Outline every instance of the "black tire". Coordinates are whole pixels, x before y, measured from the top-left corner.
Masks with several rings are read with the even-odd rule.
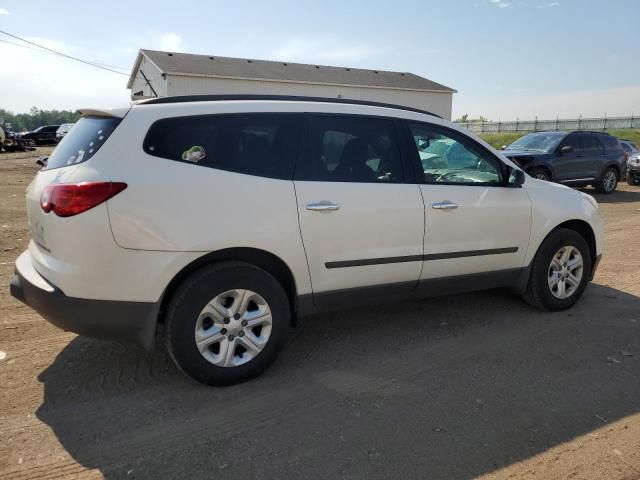
[[[582,295],[590,278],[592,258],[589,246],[584,238],[574,230],[559,228],[550,233],[540,246],[534,258],[527,288],[523,296],[525,301],[536,308],[545,311],[557,311],[571,308]],[[581,280],[579,285],[571,296],[565,299],[559,299],[552,294],[548,281],[550,264],[555,254],[564,246],[572,246],[578,249],[583,259],[583,271]]]
[[[243,262],[227,261],[206,266],[189,276],[177,290],[170,301],[166,316],[167,347],[172,358],[178,367],[185,375],[198,382],[213,386],[222,386],[240,383],[260,375],[264,371],[274,362],[285,343],[291,327],[291,313],[289,301],[283,288],[271,274],[255,266]],[[248,362],[238,366],[226,367],[214,365],[204,358],[196,346],[195,337],[195,330],[199,315],[205,305],[218,295],[232,289],[244,289],[251,290],[264,298],[271,309],[272,319],[271,333],[261,352]]]
[[[597,192],[604,194],[609,194],[613,193],[616,189],[618,181],[618,172],[612,167],[608,167],[603,173],[594,186]],[[605,179],[612,174],[615,180],[612,187],[608,186],[609,185]]]
[[[638,185],[638,183],[633,176],[630,171],[627,171],[626,178],[627,185],[634,186]]]
[[[547,181],[551,181],[551,176],[547,170],[542,168],[534,168],[528,172],[531,177]]]

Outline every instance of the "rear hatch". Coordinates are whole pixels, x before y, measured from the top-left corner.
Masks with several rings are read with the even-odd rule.
[[[43,261],[47,258],[47,264],[55,260],[61,250],[68,250],[69,242],[74,243],[66,226],[72,223],[72,218],[64,218],[53,211],[48,213],[43,210],[42,202],[47,200],[50,185],[69,184],[86,180],[86,173],[91,163],[84,165],[95,156],[118,126],[128,109],[99,111],[95,110],[81,112],[83,116],[57,146],[47,160],[45,164],[28,187],[26,194],[27,214],[33,242],[30,246],[34,259]]]

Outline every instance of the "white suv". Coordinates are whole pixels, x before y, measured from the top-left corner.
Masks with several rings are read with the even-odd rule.
[[[58,146],[27,190],[28,217],[33,236],[28,249],[18,258],[10,292],[59,327],[85,335],[134,341],[150,349],[159,323],[163,324],[169,351],[179,368],[194,380],[211,385],[233,384],[258,375],[276,358],[296,317],[359,303],[509,286],[534,306],[548,311],[568,308],[578,300],[593,275],[602,251],[603,227],[594,198],[566,187],[530,178],[505,157],[477,137],[436,116],[410,108],[366,102],[298,97],[242,96],[156,98],[124,109],[82,111],[83,117]]]

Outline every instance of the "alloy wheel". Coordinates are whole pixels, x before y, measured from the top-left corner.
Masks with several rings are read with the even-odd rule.
[[[553,257],[549,266],[548,273],[548,286],[553,296],[562,300],[569,298],[576,292],[581,283],[584,272],[584,262],[580,252],[575,246],[564,246],[557,251]]]
[[[617,181],[616,173],[611,170],[609,170],[604,174],[603,181],[603,186],[605,191],[608,192],[612,192],[615,188]]]

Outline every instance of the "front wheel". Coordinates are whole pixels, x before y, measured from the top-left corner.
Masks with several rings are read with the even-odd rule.
[[[627,171],[626,178],[627,185],[634,186],[638,185],[638,183],[631,172],[632,171]]]
[[[235,384],[248,380],[262,373],[276,358],[285,343],[291,324],[291,313],[288,299],[282,287],[273,276],[258,267],[240,262],[224,262],[205,267],[188,277],[172,298],[166,316],[167,341],[169,353],[181,371],[194,380],[204,384],[219,386]]]
[[[538,168],[535,168],[531,170],[530,174],[533,178],[546,181],[551,181],[551,177],[549,173],[546,170]]]
[[[595,186],[597,192],[602,193],[609,194],[614,192],[617,186],[618,180],[618,176],[615,170],[611,168],[607,168],[598,182]]]
[[[591,254],[588,244],[582,236],[573,230],[559,228],[552,232],[542,243],[533,261],[529,282],[525,293],[523,297],[529,304],[541,310],[550,311],[564,310],[572,306],[583,294],[591,272]]]

